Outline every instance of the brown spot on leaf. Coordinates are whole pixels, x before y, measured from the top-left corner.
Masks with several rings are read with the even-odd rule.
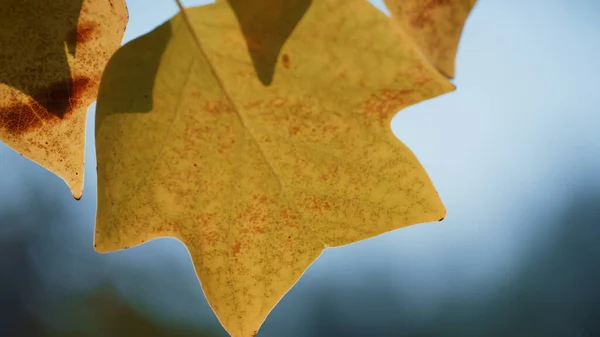
[[[72,109],[77,106],[85,92],[90,87],[91,81],[89,78],[80,76],[64,81],[54,82],[34,96],[39,103],[45,107],[48,111],[50,113],[61,119],[72,112]]]
[[[92,40],[97,37],[96,35],[96,31],[99,25],[98,23],[91,21],[84,21],[79,23],[76,27],[74,27],[68,31],[65,40],[67,43],[70,52],[74,55],[77,45],[83,44]]]
[[[432,26],[435,24],[434,17],[434,13],[439,7],[446,6],[452,6],[452,1],[448,0],[426,0],[419,4],[421,5],[415,8],[413,13],[410,13],[413,15],[410,22],[413,27],[417,29],[422,29],[426,26]]]
[[[18,98],[8,99],[6,105],[0,106],[0,129],[4,129],[14,136],[18,136],[32,131],[46,124],[59,122],[63,119],[68,118],[75,110],[81,106],[82,97],[86,94],[86,90],[92,85],[92,80],[86,77],[74,77],[76,78],[63,81],[55,82],[46,87],[39,90],[33,95],[34,99],[20,100]]]
[[[443,217],[438,220],[438,221],[442,221],[446,218]]]
[[[282,98],[278,97],[271,101],[272,105],[276,107],[280,107],[284,105],[286,101]]]
[[[206,111],[212,115],[216,116],[228,113],[232,113],[233,111],[230,106],[220,101],[206,101],[203,107],[205,111]]]
[[[293,126],[289,128],[289,131],[290,135],[297,135],[300,130],[301,129],[297,126]]]
[[[290,59],[288,54],[283,54],[282,57],[282,64],[284,68],[289,69],[290,67]]]
[[[85,43],[92,40],[95,36],[95,32],[98,26],[98,24],[94,22],[90,21],[85,21],[78,25],[77,30],[77,39],[76,37],[77,44],[80,44]]]
[[[232,253],[236,255],[240,252],[241,248],[241,244],[238,242],[233,246],[232,251],[234,252]]]

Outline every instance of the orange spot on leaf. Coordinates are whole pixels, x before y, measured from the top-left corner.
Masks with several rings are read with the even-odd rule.
[[[36,99],[29,99],[26,101],[21,101],[16,98],[8,99],[8,105],[0,106],[0,128],[5,130],[12,135],[17,136],[30,132],[46,124],[59,122],[63,119],[68,118],[76,109],[81,107],[82,98],[93,83],[88,77],[76,77],[65,81],[55,82],[33,94]]]
[[[297,135],[299,133],[300,129],[300,127],[298,126],[292,126],[291,128],[290,126],[289,133],[292,135]]]
[[[233,246],[232,251],[234,255],[236,255],[240,252],[241,248],[241,244],[238,242]]]
[[[80,23],[77,28],[77,44],[80,44],[88,42],[95,38],[95,32],[98,26],[98,24],[94,22],[90,21],[86,21],[81,23]]]
[[[283,54],[282,57],[282,64],[284,68],[289,69],[290,67],[290,58],[288,54]]]
[[[415,92],[411,89],[399,90],[400,91],[385,89],[377,94],[373,94],[365,103],[363,107],[363,115],[368,119],[375,119],[383,126],[398,110],[413,102],[406,98]]]
[[[410,20],[411,26],[417,29],[422,29],[426,26],[434,26],[435,22],[431,14],[439,7],[444,6],[452,6],[452,0],[426,0],[421,3],[421,5],[416,12],[415,10],[416,15]]]
[[[280,107],[284,105],[285,104],[285,100],[281,98],[274,98],[271,103],[276,107]]]

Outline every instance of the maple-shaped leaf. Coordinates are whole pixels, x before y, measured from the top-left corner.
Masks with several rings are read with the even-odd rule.
[[[421,53],[396,23],[363,0],[314,0],[281,48],[270,84],[265,85],[234,10],[225,2],[188,9],[149,33],[123,46],[110,60],[102,79],[96,113],[96,140],[98,175],[98,210],[94,244],[97,251],[108,252],[135,246],[159,237],[170,236],[180,239],[188,248],[206,297],[222,324],[232,336],[252,337],[275,305],[326,247],[345,245],[409,225],[442,219],[446,211],[429,177],[412,152],[395,137],[390,128],[391,118],[402,108],[453,90],[454,86]]]
[[[96,97],[102,72],[111,55],[120,45],[128,18],[124,0],[95,1],[91,0],[55,0],[49,1],[27,0],[1,0],[0,5],[0,139],[10,147],[56,174],[67,183],[75,198],[80,198],[83,190],[83,178],[86,111]]]
[[[455,59],[461,33],[466,20],[477,0],[384,0],[393,17],[407,35],[410,36],[426,57],[442,72],[449,77],[454,77],[455,69]]]

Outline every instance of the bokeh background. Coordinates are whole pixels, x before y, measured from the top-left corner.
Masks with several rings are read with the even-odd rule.
[[[600,336],[600,134],[600,1],[593,0],[479,0],[464,29],[457,61],[457,91],[405,109],[394,118],[392,127],[397,136],[415,152],[435,183],[449,211],[445,221],[413,226],[347,246],[327,250],[272,312],[257,336],[374,336],[378,337],[415,336]],[[93,106],[89,118],[85,192],[82,201],[75,201],[61,180],[0,143],[0,337],[226,336],[208,305],[195,276],[187,249],[176,239],[158,239],[129,250],[99,255],[92,249],[96,189]],[[178,11],[173,0],[126,0],[131,14],[125,42],[153,29]],[[185,1],[186,6],[198,5],[209,1]],[[382,1],[371,2],[385,12]]]

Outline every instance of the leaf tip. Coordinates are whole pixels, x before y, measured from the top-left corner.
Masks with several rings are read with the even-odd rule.
[[[82,176],[81,179],[77,173],[76,172],[76,177],[72,177],[72,179],[64,178],[63,179],[67,184],[71,192],[73,198],[78,201],[82,199],[83,193],[83,180]]]
[[[109,250],[103,248],[98,245],[99,244],[94,243],[93,245],[94,249],[96,252],[97,253],[101,254],[105,254],[109,252]]]
[[[102,240],[99,240],[100,234],[99,236],[99,232],[96,228],[93,240],[93,247],[96,252],[100,254],[105,254],[113,251],[115,250],[110,249],[109,245],[103,244],[105,243],[99,242]]]

